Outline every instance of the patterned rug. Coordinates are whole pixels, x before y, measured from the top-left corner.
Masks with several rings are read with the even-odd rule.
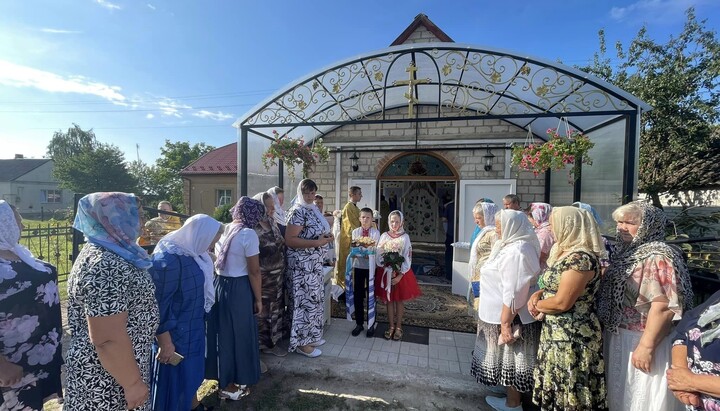
[[[450,287],[426,284],[419,284],[422,294],[419,298],[405,303],[405,313],[403,323],[409,325],[428,328],[462,332],[475,333],[477,324],[474,318],[468,314],[468,306],[465,298],[451,293]],[[332,301],[332,317],[346,319],[346,314],[344,302],[339,303]],[[377,322],[388,322],[386,306],[382,304],[377,304]]]

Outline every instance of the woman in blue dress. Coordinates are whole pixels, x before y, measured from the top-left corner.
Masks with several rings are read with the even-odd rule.
[[[168,234],[159,241],[152,257],[153,267],[149,270],[156,288],[156,296],[160,312],[160,322],[157,332],[157,341],[153,348],[156,354],[153,362],[151,386],[153,409],[170,411],[205,410],[195,395],[204,378],[205,358],[205,316],[210,310],[215,300],[213,281],[213,263],[207,251],[217,241],[222,233],[222,224],[207,215],[199,214],[188,219],[181,228]],[[172,365],[173,353],[181,354],[185,358],[176,365]]]

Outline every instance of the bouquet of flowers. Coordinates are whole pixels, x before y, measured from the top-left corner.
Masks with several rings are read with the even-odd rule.
[[[390,267],[393,272],[392,277],[394,278],[401,273],[401,267],[405,259],[400,253],[404,245],[401,237],[397,239],[389,240],[382,245],[383,255],[383,265],[386,267]]]
[[[369,248],[375,246],[375,243],[373,239],[369,237],[363,236],[356,239],[352,242],[352,246],[355,247],[362,247]]]

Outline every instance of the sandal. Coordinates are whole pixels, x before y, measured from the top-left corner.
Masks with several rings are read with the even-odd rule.
[[[220,390],[219,395],[220,400],[227,400],[236,401],[246,396],[250,393],[249,387],[245,386],[239,386],[237,391],[232,392],[224,390]]]
[[[393,337],[395,331],[395,327],[391,327],[387,329],[384,334],[384,338],[387,340],[391,340]]]
[[[393,340],[398,341],[400,341],[401,340],[403,335],[403,330],[399,327],[395,329],[395,332],[393,336]]]

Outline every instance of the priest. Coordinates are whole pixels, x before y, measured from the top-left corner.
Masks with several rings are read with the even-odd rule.
[[[337,256],[337,262],[335,274],[336,285],[340,286],[344,291],[345,287],[345,282],[346,260],[351,248],[351,241],[352,231],[360,226],[360,211],[356,204],[362,199],[362,191],[360,187],[355,186],[351,186],[348,191],[349,200],[342,210],[341,221],[341,227],[339,243],[339,249],[336,250]]]

